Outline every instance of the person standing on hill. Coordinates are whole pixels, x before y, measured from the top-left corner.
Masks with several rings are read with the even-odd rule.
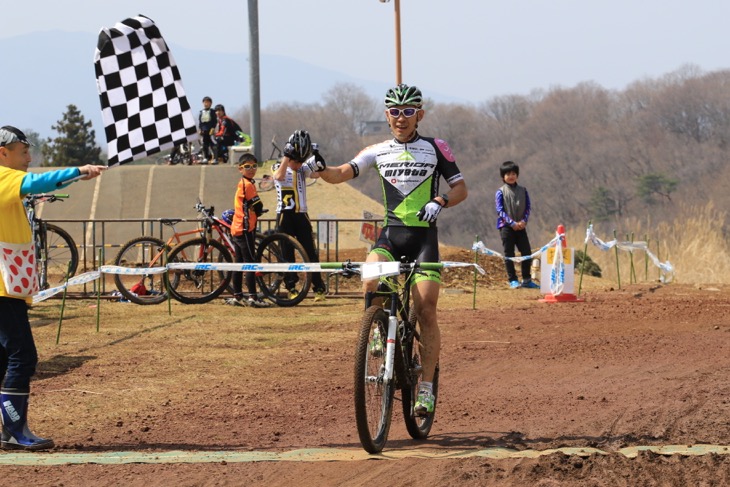
[[[440,261],[436,221],[443,209],[453,207],[466,199],[468,193],[466,184],[448,144],[442,139],[421,136],[416,129],[425,116],[422,92],[415,86],[401,84],[388,90],[385,96],[385,116],[394,138],[363,149],[351,162],[335,167],[327,167],[323,161],[314,161],[322,179],[330,183],[341,183],[357,177],[368,168],[376,168],[380,177],[386,214],[385,225],[377,242],[367,258],[367,262],[386,261],[399,261],[402,256],[420,262],[436,262]],[[441,347],[441,338],[436,314],[441,280],[439,271],[424,271],[413,278],[412,294],[418,321],[421,326],[423,374],[414,408],[415,415],[426,416],[434,412],[436,399],[432,385]],[[375,293],[378,283],[376,279],[365,281],[364,288],[365,293]],[[442,175],[449,187],[446,192],[439,192],[439,183]]]
[[[213,160],[215,156],[213,152],[214,142],[212,138],[217,124],[217,118],[215,110],[211,109],[212,99],[207,96],[202,99],[203,109],[200,110],[198,128],[202,143],[202,150],[206,163]]]
[[[0,241],[1,254],[0,263],[0,358],[0,407],[2,411],[2,432],[0,445],[5,449],[38,450],[50,449],[54,446],[53,440],[39,437],[32,433],[28,425],[28,407],[31,377],[35,374],[38,358],[27,310],[32,303],[32,297],[38,290],[38,278],[33,260],[35,253],[32,233],[23,202],[24,195],[58,190],[76,179],[88,180],[97,177],[105,170],[106,166],[88,165],[40,173],[27,173],[31,158],[29,148],[31,144],[23,132],[12,126],[2,126],[0,130]]]
[[[287,234],[297,239],[303,246],[312,262],[319,262],[319,254],[314,242],[312,225],[307,212],[307,190],[306,179],[319,177],[313,164],[315,160],[320,160],[323,165],[325,161],[320,154],[316,144],[312,144],[310,134],[304,130],[297,130],[290,137],[284,148],[281,162],[273,167],[273,177],[277,193],[277,231]],[[315,294],[314,301],[321,301],[325,299],[326,288],[320,273],[312,272],[312,280]],[[291,298],[296,297],[298,293],[295,288],[297,283],[297,277],[295,273],[286,273],[284,279]],[[291,262],[294,257],[294,249],[285,249],[285,257]]]
[[[511,258],[515,257],[515,246],[519,250],[522,256],[531,256],[531,246],[526,230],[527,223],[531,212],[531,205],[529,195],[526,188],[517,184],[519,173],[519,166],[511,161],[505,161],[500,168],[500,175],[504,184],[496,191],[495,202],[497,214],[497,228],[500,233],[504,251],[506,269],[510,288],[514,289],[521,288],[538,288],[539,286],[531,280],[530,274],[532,259],[522,260],[521,265],[522,282],[518,281],[515,265]]]

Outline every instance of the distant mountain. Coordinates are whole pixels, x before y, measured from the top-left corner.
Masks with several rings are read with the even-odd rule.
[[[3,54],[3,64],[7,67],[0,90],[1,124],[13,124],[22,129],[31,129],[46,137],[55,137],[56,133],[51,127],[59,120],[69,104],[75,104],[87,120],[91,120],[99,144],[105,147],[105,142],[93,63],[93,57],[97,39],[96,34],[49,31],[4,39],[0,39],[0,50]],[[231,54],[191,50],[170,44],[170,48],[180,70],[185,90],[196,116],[203,96],[211,96],[215,103],[224,103],[229,113],[250,104],[249,83],[249,66],[247,54]],[[388,83],[357,79],[342,73],[307,64],[292,58],[260,54],[261,108],[275,102],[290,102],[313,103],[321,101],[322,95],[337,83],[345,82],[359,85],[370,95],[379,98],[390,87]],[[447,102],[464,101],[436,93],[428,93],[434,100]]]

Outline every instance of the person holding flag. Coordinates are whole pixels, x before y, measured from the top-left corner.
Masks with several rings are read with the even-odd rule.
[[[0,404],[2,421],[1,448],[37,451],[54,447],[53,440],[38,437],[30,431],[27,420],[31,378],[37,369],[38,357],[28,317],[28,309],[34,295],[38,290],[38,280],[35,263],[35,252],[32,233],[23,202],[24,195],[47,192],[62,188],[78,179],[88,180],[98,177],[105,170],[106,166],[88,165],[39,173],[27,173],[31,158],[29,148],[32,144],[23,132],[10,125],[0,127],[0,212],[3,216],[0,220],[0,273],[3,277],[0,281]]]

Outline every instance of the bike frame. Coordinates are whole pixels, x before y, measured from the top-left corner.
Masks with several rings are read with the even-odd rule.
[[[419,324],[411,307],[411,293],[414,276],[428,270],[437,270],[453,264],[408,262],[404,259],[400,262],[369,262],[358,264],[345,263],[340,267],[346,274],[359,273],[365,281],[379,279],[377,291],[365,293],[365,309],[358,336],[355,360],[355,418],[360,441],[364,449],[370,453],[379,453],[385,446],[391,423],[394,395],[397,390],[401,390],[401,402],[406,428],[411,437],[419,440],[427,437],[433,424],[435,412],[424,415],[414,411],[423,370],[420,348]],[[437,364],[432,384],[435,396],[438,390],[438,368]]]
[[[179,232],[175,229],[175,224],[179,221],[170,221],[167,223],[173,230],[173,235],[165,242],[166,247],[160,250],[150,261],[153,266],[160,262],[165,250],[186,241],[181,237],[192,235],[209,239],[213,238],[213,230],[217,233],[216,239],[220,242],[230,251],[232,255],[235,255],[233,244],[230,238],[230,225],[223,221],[213,215],[214,207],[205,208],[202,204],[198,203],[195,208],[204,215],[203,226],[197,228],[189,231]]]
[[[38,269],[38,278],[39,284],[42,288],[47,282],[48,276],[48,235],[46,223],[41,218],[37,217],[35,209],[37,203],[42,202],[47,202],[51,203],[60,200],[62,201],[70,197],[68,194],[44,194],[32,194],[26,195],[24,204],[26,208],[26,214],[31,228],[32,236],[32,241],[34,242],[36,258]]]
[[[390,299],[389,306],[384,309],[388,315],[388,325],[385,356],[385,369],[381,380],[386,383],[392,381],[394,377],[394,369],[396,345],[398,334],[398,328],[402,323],[401,340],[407,334],[415,331],[409,329],[409,318],[411,302],[411,278],[421,270],[436,270],[444,268],[442,263],[388,262],[366,263],[362,265],[376,268],[375,274],[380,274],[379,290],[375,294],[376,298]],[[365,299],[365,309],[370,308],[374,296],[368,294]],[[410,366],[410,357],[406,356],[401,346],[405,366]],[[399,275],[405,275],[405,279],[399,279]]]

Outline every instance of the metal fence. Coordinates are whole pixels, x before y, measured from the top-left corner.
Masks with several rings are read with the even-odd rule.
[[[74,240],[79,251],[79,265],[76,275],[97,269],[100,265],[113,263],[119,249],[129,240],[142,236],[151,236],[167,241],[177,232],[190,231],[200,227],[203,220],[193,219],[183,219],[173,227],[163,223],[163,219],[98,219],[92,220],[70,219],[48,219],[44,221],[58,225],[68,232]],[[383,222],[369,219],[311,219],[315,241],[321,262],[338,262],[345,260],[360,261],[364,260],[375,236]],[[103,274],[100,280],[89,283],[78,289],[69,289],[69,297],[87,297],[100,291],[102,295],[108,295],[116,289],[113,276]],[[340,275],[326,275],[329,294],[343,294]],[[277,222],[273,219],[259,219],[259,231],[263,233],[274,231]],[[182,237],[184,241],[195,236]]]

